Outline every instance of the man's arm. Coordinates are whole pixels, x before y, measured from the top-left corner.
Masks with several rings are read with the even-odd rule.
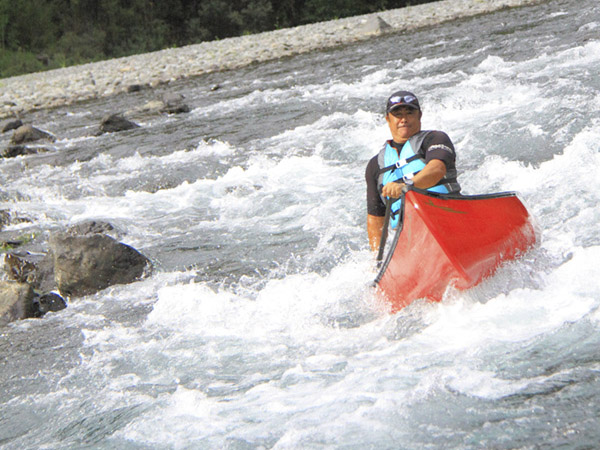
[[[378,251],[381,239],[384,222],[384,216],[376,216],[368,214],[367,217],[367,228],[368,236],[370,247],[372,251]]]
[[[416,174],[412,180],[415,187],[423,189],[426,189],[435,185],[446,175],[446,166],[444,162],[438,159],[433,159],[427,163],[427,164],[421,171]],[[390,182],[382,188],[382,195],[386,197],[395,198],[399,198],[402,192],[403,183]]]
[[[384,220],[384,216],[386,208],[379,194],[377,185],[378,181],[378,174],[379,168],[377,160],[377,155],[369,161],[366,170],[365,175],[367,187],[367,231],[370,248],[374,251],[378,250],[382,232]]]

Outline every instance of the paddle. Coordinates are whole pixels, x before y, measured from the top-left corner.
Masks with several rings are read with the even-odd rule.
[[[382,231],[378,254],[376,258],[377,268],[380,268],[382,262],[385,244],[387,239],[389,223],[390,219],[391,211],[391,206],[394,200],[387,198],[386,201],[386,209]]]

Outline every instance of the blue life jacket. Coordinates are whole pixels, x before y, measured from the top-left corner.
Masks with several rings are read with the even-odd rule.
[[[378,156],[379,174],[378,185],[380,189],[387,183],[399,180],[410,180],[426,166],[425,159],[418,154],[425,138],[431,131],[421,131],[409,139],[403,146],[399,154],[395,148],[391,146],[389,140],[381,150]],[[457,183],[446,183],[444,177],[438,184],[427,189],[429,191],[444,194],[458,192],[460,188]],[[393,230],[398,226],[399,218],[398,212],[401,207],[401,199],[398,199],[391,205],[390,224]],[[386,204],[386,198],[382,197],[382,201]]]

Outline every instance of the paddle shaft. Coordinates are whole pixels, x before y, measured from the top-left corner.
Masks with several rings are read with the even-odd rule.
[[[390,219],[391,211],[391,207],[393,200],[387,197],[386,202],[386,209],[382,231],[379,247],[379,250],[376,259],[377,267],[380,267],[382,262],[385,244],[387,239],[389,223]]]

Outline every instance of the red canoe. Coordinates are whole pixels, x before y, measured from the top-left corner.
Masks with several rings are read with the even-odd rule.
[[[440,301],[448,286],[452,285],[458,289],[467,289],[474,286],[493,273],[503,261],[517,258],[535,243],[536,237],[528,212],[515,193],[510,192],[485,195],[466,196],[458,195],[440,195],[413,188],[405,193],[401,215],[401,224],[394,237],[375,282],[396,312],[418,298]]]

